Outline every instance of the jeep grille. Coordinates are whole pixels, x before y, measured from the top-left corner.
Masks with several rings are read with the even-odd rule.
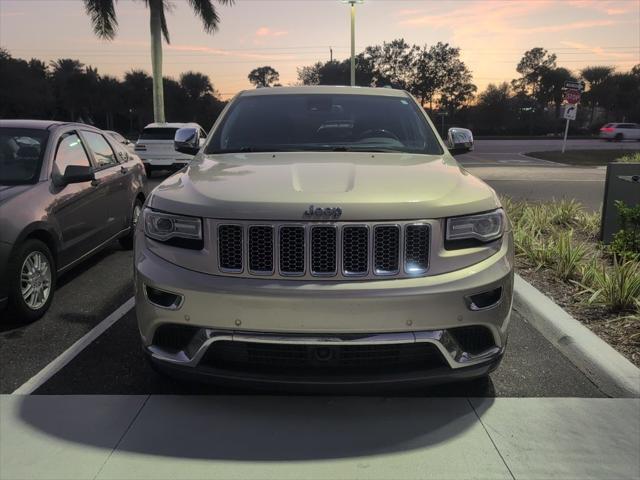
[[[219,273],[242,276],[303,277],[345,279],[381,278],[386,276],[407,277],[424,274],[428,270],[430,245],[430,227],[429,222],[381,224],[315,223],[285,223],[268,225],[247,223],[230,224],[221,222],[216,225]]]

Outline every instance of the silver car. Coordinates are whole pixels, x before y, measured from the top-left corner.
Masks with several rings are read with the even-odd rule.
[[[135,244],[136,311],[142,343],[154,367],[169,374],[190,378],[257,383],[348,385],[451,381],[485,376],[499,364],[506,345],[513,290],[513,243],[509,222],[493,189],[458,165],[417,101],[403,90],[338,87],[293,87],[245,91],[233,99],[218,119],[201,150],[198,130],[190,127],[176,132],[177,150],[197,154],[188,168],[164,181],[151,193],[138,228]]]
[[[144,169],[141,160],[100,130],[84,124],[34,120],[0,120],[0,307],[8,307],[0,315],[18,319],[33,320],[45,313],[53,298],[57,276],[96,252],[117,238],[125,247],[132,248],[135,225],[144,201]]]

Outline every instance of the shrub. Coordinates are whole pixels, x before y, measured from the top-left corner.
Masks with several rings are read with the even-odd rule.
[[[577,220],[577,228],[583,233],[592,239],[598,238],[600,234],[601,222],[601,212],[582,212],[579,216]]]
[[[562,280],[567,281],[575,276],[575,274],[579,269],[581,263],[587,252],[587,246],[583,243],[574,243],[573,236],[573,231],[567,231],[559,234],[549,247],[549,254],[552,268]]]
[[[537,234],[549,233],[553,227],[550,216],[549,207],[543,204],[533,204],[524,207],[519,223],[519,226]]]
[[[522,201],[516,201],[511,198],[512,197],[504,196],[501,199],[501,203],[503,208],[509,217],[509,218],[513,224],[517,224],[520,220],[526,204]]]
[[[617,163],[640,163],[640,152],[635,152],[623,156],[617,159],[616,160]]]
[[[633,207],[627,206],[623,201],[616,201],[615,204],[618,211],[618,215],[620,226],[620,230],[616,232],[611,243],[610,248],[613,253],[622,256],[635,255],[640,254],[640,204]]]
[[[637,306],[640,298],[640,263],[630,260],[619,262],[617,257],[614,257],[613,266],[609,268],[602,264],[590,267],[594,269],[583,275],[583,293],[591,293],[586,303],[603,305],[613,311],[630,310]]]
[[[548,210],[549,220],[554,224],[564,226],[575,226],[579,221],[580,217],[583,213],[583,209],[580,203],[573,199],[569,200],[563,199],[559,201],[554,201],[547,206]]]

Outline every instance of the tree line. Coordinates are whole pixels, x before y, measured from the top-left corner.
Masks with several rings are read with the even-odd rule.
[[[500,84],[489,84],[485,90],[478,94],[471,72],[460,57],[460,49],[441,42],[431,46],[408,45],[402,38],[380,45],[370,46],[356,56],[356,85],[401,88],[411,92],[432,115],[446,115],[447,124],[470,127],[478,134],[540,134],[557,133],[562,129],[561,108],[563,101],[565,80],[584,81],[586,88],[582,98],[577,121],[572,123],[572,129],[586,133],[597,130],[603,123],[614,121],[640,122],[640,63],[627,72],[617,72],[611,66],[589,66],[576,73],[557,66],[557,56],[540,47],[526,51],[515,68],[520,77]],[[298,81],[305,85],[350,85],[350,59],[321,62],[298,68]]]
[[[97,69],[73,59],[60,59],[47,64],[34,58],[29,61],[14,58],[5,50],[0,50],[0,118],[19,118],[52,119],[89,123],[105,129],[115,130],[135,138],[145,125],[154,121],[153,96],[153,82],[151,76],[142,70],[132,70],[126,73],[122,80],[112,76],[99,74]],[[226,104],[220,98],[209,77],[202,73],[190,71],[180,75],[179,80],[164,77],[164,106],[169,120],[175,122],[196,122],[209,129]]]
[[[538,47],[528,50],[516,66],[517,78],[500,84],[490,84],[479,94],[469,69],[461,59],[460,49],[441,42],[431,46],[408,45],[403,38],[368,47],[356,56],[356,84],[362,86],[389,86],[410,91],[434,118],[443,114],[447,126],[456,125],[470,128],[478,135],[540,134],[561,133],[563,126],[560,114],[565,80],[582,80],[585,86],[577,121],[571,123],[572,131],[590,132],[611,121],[640,122],[640,64],[625,73],[608,66],[591,66],[574,73],[557,65],[556,55]],[[82,121],[107,129],[114,129],[133,137],[154,118],[152,77],[142,70],[130,70],[122,79],[98,73],[97,69],[73,59],[60,59],[47,64],[37,59],[25,60],[13,58],[8,51],[0,49],[0,118],[41,118]],[[184,72],[178,79],[163,78],[164,102],[168,121],[194,121],[209,129],[225,105],[216,91],[210,78],[201,72]],[[350,59],[321,62],[298,68],[298,85],[348,85],[350,81]],[[247,78],[256,87],[279,86],[279,74],[271,65],[252,69]]]

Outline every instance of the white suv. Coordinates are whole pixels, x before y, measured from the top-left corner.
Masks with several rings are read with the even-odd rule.
[[[142,160],[145,166],[147,177],[151,175],[152,170],[163,169],[179,169],[184,167],[192,160],[193,156],[177,152],[174,148],[174,136],[178,129],[187,127],[197,129],[202,143],[203,143],[207,135],[203,127],[195,123],[151,123],[144,128],[135,146],[135,152]]]
[[[640,124],[632,123],[609,123],[600,128],[600,137],[608,141],[636,140],[640,141]]]

